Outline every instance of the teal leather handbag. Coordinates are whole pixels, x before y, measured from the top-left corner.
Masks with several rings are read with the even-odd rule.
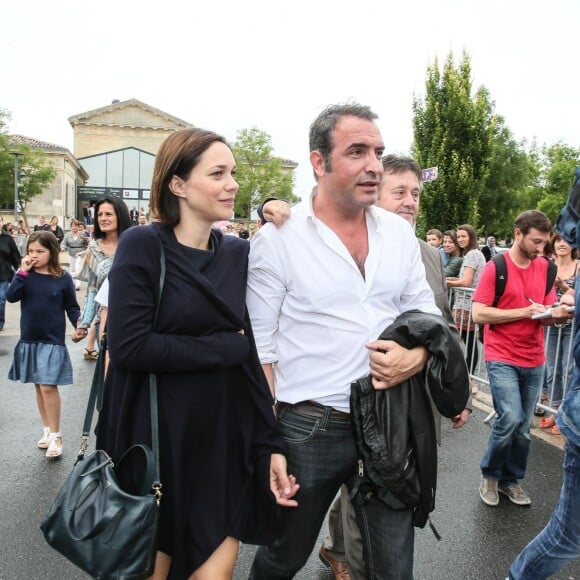
[[[40,526],[46,540],[51,546],[80,568],[95,578],[102,579],[134,579],[147,578],[152,575],[155,561],[158,512],[162,487],[160,482],[157,395],[157,379],[155,374],[149,373],[149,384],[151,419],[152,448],[139,444],[131,446],[114,465],[110,457],[103,450],[96,450],[88,454],[89,435],[95,406],[102,395],[104,380],[104,347],[97,362],[86,412],[80,450],[73,468]],[[120,486],[116,472],[126,457],[136,451],[145,455],[145,473],[141,490],[130,493]],[[159,289],[159,301],[162,294],[165,275],[165,256],[161,246],[161,265]],[[153,323],[154,328],[160,306],[158,301]]]

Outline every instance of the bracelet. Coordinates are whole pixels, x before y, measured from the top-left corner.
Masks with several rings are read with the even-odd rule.
[[[29,274],[29,272],[20,269],[15,273],[24,277],[27,277]]]

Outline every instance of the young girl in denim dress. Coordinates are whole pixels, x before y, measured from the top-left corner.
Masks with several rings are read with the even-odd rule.
[[[80,314],[72,278],[59,264],[59,243],[53,232],[39,231],[30,235],[27,245],[27,252],[7,291],[6,297],[9,302],[21,301],[21,337],[15,348],[13,362],[8,376],[11,380],[35,384],[36,399],[43,426],[43,433],[36,446],[46,450],[46,457],[55,458],[62,454],[62,436],[60,432],[61,403],[57,385],[72,384],[73,380],[71,360],[65,345],[66,314],[74,329],[73,340],[79,340],[85,336],[87,330],[75,328]]]

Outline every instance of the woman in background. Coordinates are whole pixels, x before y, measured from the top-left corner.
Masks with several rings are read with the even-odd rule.
[[[559,327],[553,326],[547,326],[545,330],[546,356],[546,380],[545,385],[548,391],[549,404],[554,410],[558,409],[566,392],[574,371],[574,360],[572,356],[572,319]],[[578,250],[573,249],[559,234],[553,234],[549,242],[550,246],[555,257],[555,262],[557,266],[557,275],[555,283],[558,304],[563,295],[575,288],[578,266],[577,258]],[[548,416],[540,419],[539,428],[544,429],[550,429],[550,433],[556,435],[561,434],[555,422],[555,412]]]
[[[62,242],[64,237],[64,233],[62,229],[58,224],[58,216],[52,216],[50,222],[49,230],[54,234],[58,241],[59,247]]]
[[[468,288],[473,289],[477,286],[486,262],[483,254],[479,249],[475,229],[470,224],[465,224],[458,227],[457,232],[457,242],[463,253],[463,260],[458,277],[447,277],[448,286],[454,288]],[[455,294],[453,313],[456,325],[466,346],[466,360],[470,374],[474,374],[479,360],[478,346],[475,337],[475,324],[471,317],[471,309],[473,292],[467,292],[459,290]],[[473,394],[477,393],[477,388],[473,380],[471,384]]]
[[[76,290],[80,290],[80,281],[75,279],[74,278],[74,274],[77,270],[77,261],[79,258],[79,254],[87,248],[88,242],[86,238],[81,233],[79,229],[82,222],[73,219],[71,222],[71,230],[64,237],[60,246],[62,251],[68,252],[69,260],[69,271],[73,277]]]
[[[496,238],[493,236],[488,236],[486,240],[486,244],[481,250],[485,258],[486,262],[492,260],[498,253],[496,245]]]
[[[459,246],[456,233],[454,230],[449,230],[444,232],[443,239],[443,248],[448,257],[448,260],[444,270],[446,278],[452,277],[453,278],[457,277],[460,271],[463,260],[461,248]]]
[[[98,322],[99,318],[98,314],[99,308],[95,300],[96,295],[102,284],[107,277],[116,251],[119,236],[122,232],[131,227],[131,223],[127,206],[120,198],[110,195],[99,199],[95,205],[94,239],[88,245],[86,258],[89,266],[89,275],[86,300],[81,318],[80,326],[88,329],[87,344],[83,354],[84,360],[95,360],[99,357],[95,347],[97,337],[94,321]]]

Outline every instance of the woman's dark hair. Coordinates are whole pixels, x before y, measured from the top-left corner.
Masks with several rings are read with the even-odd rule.
[[[104,238],[106,234],[100,229],[98,218],[99,207],[104,203],[107,203],[113,206],[117,219],[117,234],[120,236],[122,232],[130,228],[132,225],[130,218],[129,211],[125,203],[119,198],[113,195],[106,195],[95,202],[94,217],[94,239],[100,239]]]
[[[172,227],[176,226],[180,220],[180,211],[178,199],[169,188],[169,183],[175,174],[185,182],[202,155],[213,143],[219,142],[229,146],[223,137],[213,132],[198,128],[191,128],[174,132],[163,142],[156,155],[150,195],[151,212],[156,219],[163,224]]]
[[[459,245],[457,239],[457,235],[455,231],[453,230],[448,230],[443,233],[443,237],[447,236],[451,238],[457,250],[459,256],[463,256],[463,251]]]
[[[470,251],[475,249],[479,249],[478,243],[477,236],[475,229],[472,225],[464,224],[457,227],[457,230],[463,230],[467,232],[469,237],[469,246],[463,249],[464,256]]]
[[[44,230],[31,233],[27,241],[27,253],[31,243],[38,243],[45,248],[49,250],[49,257],[48,268],[49,272],[53,277],[58,278],[62,277],[64,274],[64,270],[60,264],[59,256],[60,254],[60,247],[57,237],[50,231]]]

